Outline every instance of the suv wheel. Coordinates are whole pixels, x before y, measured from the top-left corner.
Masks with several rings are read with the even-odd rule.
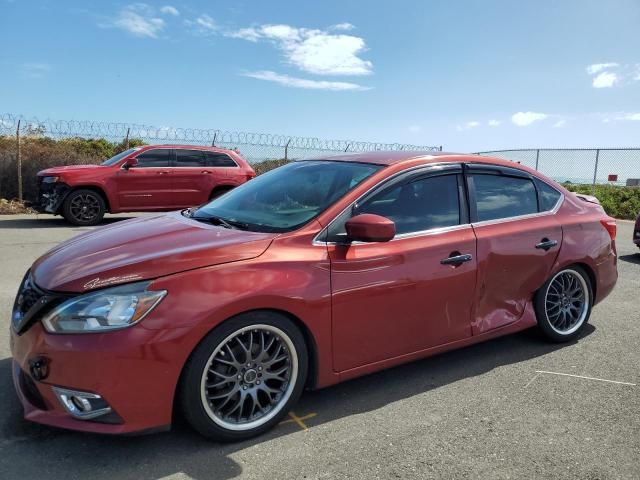
[[[574,266],[562,270],[553,275],[538,291],[535,298],[535,308],[539,327],[550,340],[557,342],[568,342],[578,336],[581,330],[588,321],[593,303],[593,294],[590,279],[582,268]]]
[[[244,440],[259,434],[273,427],[286,415],[303,390],[306,378],[308,361],[306,345],[300,330],[285,316],[271,312],[251,312],[233,318],[212,331],[195,350],[185,366],[179,392],[183,413],[188,422],[202,434],[215,440],[228,441]]]
[[[75,225],[84,226],[96,225],[100,223],[104,216],[106,209],[105,201],[100,194],[92,190],[84,189],[80,189],[71,192],[66,198],[62,207],[62,216],[69,222]]]

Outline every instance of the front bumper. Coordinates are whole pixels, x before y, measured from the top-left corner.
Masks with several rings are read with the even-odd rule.
[[[117,434],[168,429],[171,423],[174,393],[184,360],[180,346],[187,333],[184,329],[164,330],[146,330],[142,324],[123,330],[99,334],[55,335],[47,333],[39,322],[20,335],[11,330],[11,347],[13,358],[13,374],[16,391],[23,406],[25,419],[52,426],[89,432]],[[52,388],[59,387],[99,394],[111,406],[112,414],[85,420],[74,418],[64,407]],[[43,372],[32,372],[35,359],[45,359],[47,366],[45,378],[35,379]]]
[[[32,207],[37,211],[41,213],[49,213],[56,214],[60,209],[65,198],[70,191],[70,187],[64,183],[59,182],[53,183],[44,183],[41,176],[38,179],[38,196],[36,201]]]

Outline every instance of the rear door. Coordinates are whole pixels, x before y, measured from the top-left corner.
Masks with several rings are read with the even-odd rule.
[[[217,173],[211,168],[207,166],[205,152],[201,150],[179,149],[174,149],[175,157],[172,172],[175,202],[177,206],[182,207],[195,206],[207,202],[213,187],[217,182]]]
[[[469,190],[472,225],[477,239],[478,281],[472,327],[474,335],[507,325],[520,319],[528,302],[532,300],[534,293],[548,278],[562,243],[562,228],[555,215],[561,195],[550,187],[546,186],[551,192],[543,191],[542,182],[519,170],[503,167],[472,165],[466,171]]]
[[[127,169],[123,168],[119,171],[116,177],[118,200],[121,209],[140,210],[166,208],[172,206],[172,181],[169,167],[171,150],[167,148],[158,148],[144,151],[136,157],[137,165]]]

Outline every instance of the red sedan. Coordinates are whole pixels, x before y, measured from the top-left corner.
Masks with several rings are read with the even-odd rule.
[[[239,440],[261,433],[278,423],[306,388],[320,388],[375,371],[536,326],[549,340],[559,342],[577,338],[588,320],[593,306],[609,294],[617,281],[616,224],[598,205],[579,198],[539,173],[509,161],[472,155],[394,152],[381,152],[293,162],[259,177],[200,208],[125,221],[84,234],[58,246],[36,261],[26,274],[14,305],[11,336],[15,383],[27,420],[89,432],[121,433],[169,428],[175,404],[199,433],[221,440]]]
[[[34,207],[42,213],[60,214],[71,224],[85,226],[99,224],[106,212],[115,213],[141,211],[168,211],[202,204],[257,176],[254,170],[236,151],[210,147],[179,145],[150,145],[130,149],[120,153],[98,165],[75,165],[49,168],[38,173],[39,195]]]

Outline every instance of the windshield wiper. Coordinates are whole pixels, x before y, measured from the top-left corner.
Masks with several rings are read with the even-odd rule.
[[[194,216],[192,214],[189,218],[199,221],[210,223],[221,226],[228,229],[249,230],[249,225],[245,223],[225,219],[221,217],[211,216]]]

